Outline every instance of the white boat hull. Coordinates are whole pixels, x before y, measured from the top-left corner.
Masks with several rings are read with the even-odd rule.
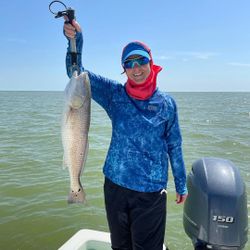
[[[110,233],[106,232],[99,231],[86,229],[83,229],[79,231],[69,239],[66,243],[61,246],[58,250],[111,250],[111,248]],[[167,250],[165,246],[163,246],[163,250]]]

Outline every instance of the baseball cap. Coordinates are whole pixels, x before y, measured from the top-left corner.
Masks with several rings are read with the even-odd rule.
[[[133,55],[139,55],[148,58],[150,60],[152,59],[151,55],[150,50],[144,43],[137,41],[133,41],[135,42],[131,42],[124,47],[122,54],[121,61],[122,65],[123,65],[127,58],[128,58]]]

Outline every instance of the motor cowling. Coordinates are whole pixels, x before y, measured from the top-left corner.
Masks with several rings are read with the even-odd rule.
[[[187,185],[189,194],[184,206],[183,224],[186,234],[190,237],[193,242],[195,249],[201,249],[236,250],[243,249],[247,241],[248,233],[248,223],[247,198],[245,185],[241,177],[238,169],[232,162],[225,159],[213,158],[203,158],[198,160],[192,165],[192,169],[187,180]]]

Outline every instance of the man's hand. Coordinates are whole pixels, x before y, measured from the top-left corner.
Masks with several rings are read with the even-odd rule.
[[[188,195],[189,194],[185,194],[181,195],[177,193],[176,194],[176,203],[179,204],[184,203]]]

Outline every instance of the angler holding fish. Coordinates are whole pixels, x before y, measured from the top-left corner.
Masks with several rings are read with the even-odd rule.
[[[76,67],[78,73],[84,72],[82,84],[90,83],[92,98],[107,112],[112,124],[112,138],[103,169],[105,177],[104,189],[105,203],[109,227],[111,235],[112,248],[117,250],[121,249],[134,250],[162,250],[164,241],[166,216],[166,192],[168,177],[168,166],[170,161],[175,183],[176,191],[176,203],[181,205],[187,198],[186,175],[182,152],[182,139],[178,121],[177,107],[174,99],[167,94],[160,91],[157,87],[157,75],[163,68],[154,64],[152,54],[148,46],[141,42],[135,41],[126,45],[122,51],[121,64],[127,79],[125,85],[98,75],[83,68],[81,61],[81,55],[83,42],[81,26],[74,20],[64,24],[64,33],[69,42],[66,58],[67,75],[71,78],[75,76],[72,70],[72,64]],[[78,144],[87,144],[83,141],[72,141],[70,145],[75,145],[83,154],[79,166],[86,156],[86,147]],[[71,39],[76,39],[76,62],[72,54]],[[82,190],[80,183],[76,181],[72,188],[75,195]],[[72,174],[72,180],[79,179],[78,175]],[[72,119],[81,123],[83,118]],[[78,200],[71,197],[70,201]],[[69,131],[73,132],[71,124]]]

